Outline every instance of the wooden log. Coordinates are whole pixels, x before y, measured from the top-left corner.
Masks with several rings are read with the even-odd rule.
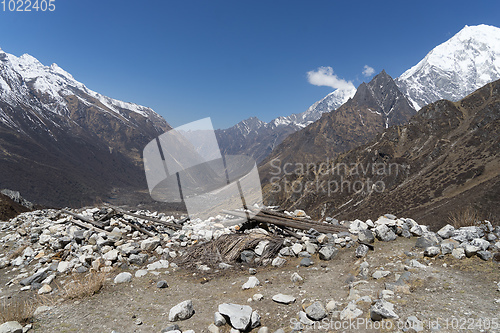
[[[64,209],[61,209],[60,211],[68,215],[70,215],[82,221],[92,225],[98,228],[102,229],[103,227],[103,225],[101,223],[97,222],[78,214],[76,214]]]
[[[302,230],[309,230],[312,226],[307,222],[298,221],[291,219],[280,218],[258,215],[256,215],[251,218],[256,221],[265,223],[269,223],[280,226],[289,227]],[[322,224],[314,226],[314,229],[322,233],[337,233],[338,229],[333,226],[329,225],[320,225]],[[229,211],[224,210],[223,213],[241,217],[246,217],[245,212]]]
[[[263,214],[273,216],[280,218],[293,219],[291,220],[301,221],[309,223],[313,225],[318,225],[322,226],[329,225],[327,224],[309,219],[298,217],[290,216],[286,214],[268,210],[262,210],[257,214]],[[347,231],[348,229],[347,227],[330,225],[331,226],[336,228],[342,231]]]
[[[123,218],[119,221],[133,228],[138,231],[147,235],[150,237],[154,237],[154,234],[134,224],[127,221]]]
[[[349,230],[346,227],[333,225],[328,224],[310,220],[306,220],[304,221],[293,217],[289,218],[284,214],[283,213],[284,217],[278,216],[274,216],[272,215],[259,213],[258,216],[266,217],[270,217],[276,219],[278,219],[284,221],[295,221],[301,223],[303,223],[309,227],[307,230],[311,228],[315,229],[315,230],[319,231],[318,227],[319,228],[323,229],[328,228],[332,233],[336,233]]]
[[[109,205],[106,205],[112,208],[118,212],[122,214],[131,216],[154,222],[160,224],[167,226],[174,229],[182,229],[182,226],[171,222],[167,222],[154,218],[126,211],[120,208]]]
[[[97,227],[91,224],[90,224],[73,219],[70,222],[84,229],[93,230],[99,232],[103,232],[107,234],[107,235],[111,235],[111,233],[103,229]],[[68,214],[72,216],[74,215],[70,214]]]

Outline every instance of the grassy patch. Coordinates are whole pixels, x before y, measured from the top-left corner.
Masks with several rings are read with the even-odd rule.
[[[31,322],[34,313],[38,305],[37,302],[30,300],[13,300],[8,303],[4,300],[0,305],[0,322],[3,323],[9,321],[17,321],[21,323]]]
[[[82,278],[74,276],[73,280],[67,283],[67,285],[61,288],[63,289],[65,298],[70,299],[77,299],[82,298],[89,297],[93,295],[99,291],[102,287],[108,275],[107,273],[99,272],[90,272]]]
[[[450,224],[456,228],[472,226],[476,226],[480,220],[477,210],[471,206],[467,206],[467,207],[460,209],[456,211],[450,212],[449,216],[449,220]]]

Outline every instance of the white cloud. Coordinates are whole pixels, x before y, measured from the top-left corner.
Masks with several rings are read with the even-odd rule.
[[[369,77],[371,76],[375,73],[375,69],[367,65],[365,65],[363,70],[362,73],[365,77]]]
[[[307,72],[308,82],[311,84],[318,86],[327,86],[335,89],[344,90],[348,90],[355,89],[355,87],[351,81],[347,81],[343,79],[339,78],[333,73],[333,69],[330,67],[320,67],[316,70]]]

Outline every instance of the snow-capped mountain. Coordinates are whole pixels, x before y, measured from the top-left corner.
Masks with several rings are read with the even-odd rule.
[[[55,64],[46,67],[35,58],[27,54],[17,57],[0,50],[0,160],[0,188],[10,188],[18,190],[31,201],[51,205],[77,205],[87,203],[97,197],[107,197],[112,189],[125,187],[135,189],[146,186],[140,153],[147,143],[170,127],[163,118],[149,108],[109,98],[89,89]]]
[[[441,99],[457,101],[488,83],[500,78],[500,28],[484,25],[466,26],[459,32],[447,41],[436,47],[425,56],[419,63],[402,74],[396,81],[400,89],[410,100],[417,110],[426,105]]]
[[[55,63],[50,66],[45,66],[29,54],[25,54],[19,57],[3,52],[0,48],[0,97],[2,101],[13,107],[27,105],[43,115],[46,111],[62,116],[69,116],[71,111],[66,96],[77,96],[79,102],[90,105],[98,101],[100,110],[123,120],[128,120],[130,111],[138,114],[155,122],[164,123],[163,118],[149,108],[132,103],[124,102],[104,96],[89,89],[83,84],[75,80],[72,75],[62,69]],[[0,111],[1,121],[12,126],[16,126],[4,112]],[[29,93],[33,92],[35,96]]]
[[[255,117],[252,117],[242,121],[231,128],[216,131],[217,138],[222,151],[226,154],[245,154],[254,157],[258,163],[261,161],[279,144],[289,135],[311,124],[319,119],[323,113],[337,109],[356,93],[356,89],[350,90],[336,90],[317,102],[310,106],[305,112],[276,118],[268,123],[262,121]]]

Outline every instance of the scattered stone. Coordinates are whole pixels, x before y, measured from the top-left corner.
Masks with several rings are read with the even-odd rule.
[[[46,294],[50,293],[52,290],[52,289],[49,284],[44,284],[38,291],[38,293],[39,295]]]
[[[251,263],[253,260],[255,256],[255,252],[248,250],[246,250],[241,252],[240,257],[241,261],[245,263]]]
[[[447,239],[443,241],[440,246],[441,246],[441,252],[443,255],[447,254],[451,254],[454,248],[456,248],[461,244],[456,241],[452,239]]]
[[[485,261],[489,261],[491,258],[492,260],[493,254],[489,251],[478,251],[477,254],[478,257]]]
[[[305,309],[305,312],[309,318],[313,320],[318,321],[326,317],[328,315],[327,314],[326,310],[321,302],[317,301],[316,301]]]
[[[356,248],[355,252],[355,256],[358,258],[360,258],[365,257],[369,250],[368,246],[364,245],[365,244],[361,244]]]
[[[157,261],[147,265],[147,269],[148,271],[152,271],[162,269],[167,269],[169,266],[169,262],[166,260],[160,260],[158,261]]]
[[[258,272],[257,271],[255,268],[249,268],[249,274],[254,275]]]
[[[384,271],[379,270],[375,271],[372,275],[372,277],[375,279],[379,279],[387,276],[391,274],[391,272],[389,271]]]
[[[135,277],[139,278],[143,276],[147,275],[148,271],[146,270],[137,270],[135,273]]]
[[[415,247],[419,248],[423,248],[423,249],[434,246],[439,246],[440,242],[438,238],[433,234],[432,233],[428,233],[418,238],[416,241]]]
[[[338,248],[332,245],[328,245],[321,247],[321,248],[318,253],[319,255],[320,260],[325,260],[327,261],[332,259],[337,255],[339,251]]]
[[[39,283],[43,281],[47,276],[47,274],[44,270],[43,272],[39,272],[27,278],[21,280],[20,283],[23,286],[28,286],[34,283]]]
[[[155,250],[158,245],[160,245],[160,239],[156,237],[152,237],[142,241],[140,246],[142,250],[147,251],[151,251]]]
[[[145,264],[148,258],[148,255],[145,253],[141,253],[137,254],[130,254],[129,259],[129,263],[134,265],[141,266]]]
[[[115,261],[118,259],[118,254],[119,254],[118,250],[114,249],[107,252],[102,256],[104,260]]]
[[[341,311],[340,316],[340,320],[345,321],[353,320],[363,314],[363,312],[361,309],[357,308],[356,303],[352,302],[351,302]]]
[[[0,325],[0,333],[23,333],[23,327],[16,321],[9,321]]]
[[[260,328],[257,333],[269,333],[269,328],[265,326],[264,326]]]
[[[427,247],[424,251],[424,256],[430,257],[434,257],[440,254],[440,248],[435,246],[430,246],[432,247]]]
[[[358,234],[358,240],[364,243],[374,243],[375,238],[372,231],[366,229],[364,230],[360,230],[360,232]]]
[[[418,225],[413,226],[410,230],[410,233],[414,235],[415,236],[419,237],[423,235],[423,231],[421,227]]]
[[[258,312],[257,311],[253,311],[251,315],[250,325],[250,329],[253,329],[259,326],[261,326],[261,318]]]
[[[246,283],[242,285],[242,289],[245,290],[254,288],[259,285],[260,285],[260,281],[254,276],[251,276]]]
[[[169,321],[173,322],[174,321],[185,320],[190,318],[194,313],[193,305],[191,300],[187,300],[178,304],[169,310]]]
[[[214,325],[218,327],[223,326],[227,323],[226,320],[222,314],[218,312],[215,312],[214,317]]]
[[[261,294],[254,294],[252,298],[253,301],[260,301],[265,297]]]
[[[462,248],[456,248],[452,250],[452,256],[456,258],[457,259],[461,259],[465,258],[465,250]]]
[[[471,241],[470,244],[479,248],[480,248],[481,251],[485,251],[489,248],[490,244],[489,241],[486,240],[481,238],[476,238]]]
[[[441,238],[446,239],[452,237],[454,234],[455,228],[452,226],[448,224],[439,230],[437,233]]]
[[[468,244],[465,247],[465,255],[469,258],[477,254],[478,251],[480,251],[480,249],[479,247]]]
[[[299,314],[299,322],[305,325],[310,326],[314,325],[314,323],[307,315],[304,311],[300,311]]]
[[[257,256],[262,256],[262,255],[264,252],[269,243],[269,241],[265,240],[259,242],[254,251],[255,251],[255,254],[259,255]]]
[[[219,313],[227,317],[231,326],[235,329],[242,331],[246,331],[250,324],[253,310],[250,306],[234,304],[230,303],[219,304],[218,311]]]
[[[381,224],[374,229],[376,234],[377,238],[382,241],[392,241],[396,239],[397,239],[397,235],[386,225],[385,224]]]
[[[326,305],[326,310],[331,313],[332,312],[336,310],[340,304],[340,303],[337,302],[333,300],[331,301],[329,301]]]
[[[211,333],[218,333],[220,332],[219,327],[218,327],[214,324],[213,323],[208,326],[208,331]]]
[[[276,267],[280,267],[284,265],[286,263],[286,259],[279,257],[277,257],[273,259],[271,265],[272,263],[272,266]]]
[[[34,313],[34,315],[35,317],[42,313],[49,311],[53,308],[49,306],[45,306],[43,305],[38,307],[37,307]]]
[[[291,277],[291,282],[296,283],[300,283],[304,281],[304,279],[296,272],[294,272]]]
[[[410,262],[410,267],[421,268],[426,268],[427,266],[414,259],[413,258]]]
[[[116,284],[122,283],[126,283],[131,282],[132,278],[132,274],[128,272],[123,272],[121,273],[120,273],[115,277],[114,282]]]
[[[382,299],[379,299],[375,304],[371,306],[370,311],[370,316],[373,321],[379,321],[386,318],[398,319],[399,317],[394,311],[394,304],[391,303]]]
[[[277,294],[272,297],[272,300],[278,303],[285,304],[290,304],[295,302],[296,300],[296,298],[292,296],[281,294]]]
[[[156,286],[158,287],[156,288],[163,289],[168,287],[168,285],[167,281],[163,280],[159,280],[161,281],[158,281]]]
[[[291,247],[285,247],[283,248],[279,251],[279,254],[282,256],[294,256],[296,255],[293,251]]]
[[[300,253],[299,251],[298,257],[302,258],[306,257],[304,258],[311,258],[311,254],[309,252],[305,251],[301,251]]]
[[[318,245],[315,244],[310,242],[311,241],[306,241],[304,245],[307,252],[312,255],[313,254],[318,250]]]
[[[314,263],[311,259],[306,257],[307,258],[303,258],[300,262],[300,266],[308,267],[314,264]]]
[[[292,246],[292,250],[296,256],[297,254],[298,256],[298,252],[299,254],[303,249],[303,245],[298,243],[296,243]]]
[[[228,269],[234,267],[231,265],[226,263],[220,262],[222,263],[218,263],[220,264],[218,265],[220,269]]]

